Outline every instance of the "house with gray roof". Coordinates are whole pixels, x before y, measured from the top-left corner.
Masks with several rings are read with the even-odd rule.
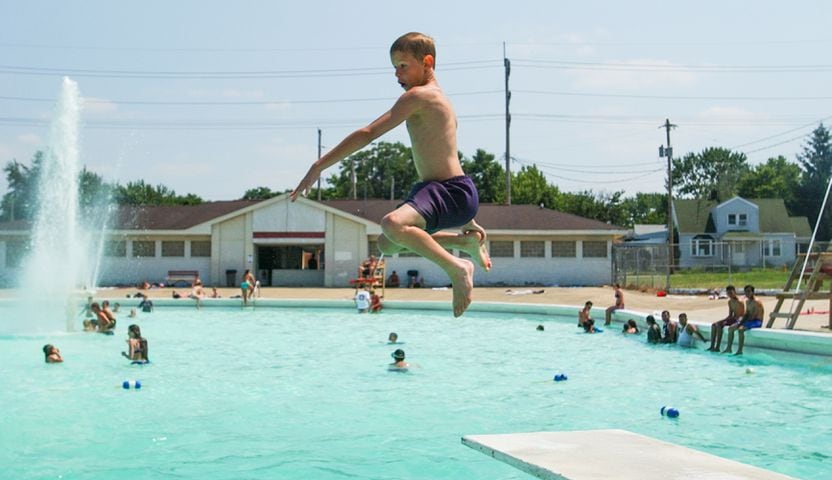
[[[264,286],[302,286],[345,287],[356,277],[360,263],[371,254],[379,255],[376,240],[381,231],[380,220],[399,204],[393,200],[332,200],[319,202],[303,197],[292,203],[286,194],[263,201],[238,201],[212,202],[191,206],[159,206],[125,207],[118,209],[103,240],[103,256],[98,283],[102,285],[123,285],[164,282],[172,271],[196,271],[205,285],[238,285],[245,269],[250,269]],[[475,285],[598,285],[611,282],[611,246],[628,232],[623,228],[537,206],[482,204],[476,220],[488,230],[487,246],[494,265],[490,273],[477,267]],[[29,226],[23,222],[0,223],[0,283],[8,286],[17,277],[29,234]],[[413,253],[401,253],[385,258],[387,273],[396,270],[402,282],[407,282],[407,271],[416,271],[429,287],[448,285],[446,274],[432,263]]]
[[[797,250],[802,243],[807,243],[812,233],[807,217],[790,217],[782,199],[745,199],[738,196],[724,202],[689,199],[677,199],[673,201],[673,220],[678,236],[679,251],[678,266],[683,267],[693,267],[717,264],[743,267],[791,265],[795,261]]]

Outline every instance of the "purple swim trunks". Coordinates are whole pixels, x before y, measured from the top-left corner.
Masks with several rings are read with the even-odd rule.
[[[431,233],[447,228],[463,226],[474,218],[478,210],[479,203],[477,189],[470,177],[466,176],[458,176],[442,181],[432,181],[420,182],[414,185],[407,198],[403,203],[411,206],[426,220],[426,232]]]

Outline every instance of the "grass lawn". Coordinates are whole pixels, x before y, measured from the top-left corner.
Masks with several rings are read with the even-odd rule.
[[[670,288],[708,289],[715,288],[723,289],[727,284],[734,284],[740,291],[745,284],[752,284],[758,289],[783,289],[791,271],[785,271],[781,268],[777,269],[765,269],[761,268],[743,272],[735,271],[729,272],[725,270],[720,272],[696,270],[678,270],[670,276]],[[627,275],[625,284],[630,287],[664,288],[666,281],[666,275]]]

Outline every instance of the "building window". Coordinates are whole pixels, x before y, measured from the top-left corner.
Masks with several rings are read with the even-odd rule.
[[[747,214],[743,213],[738,214],[728,214],[728,226],[734,226],[743,227],[747,226]]]
[[[184,257],[184,241],[162,241],[162,257]]]
[[[133,241],[132,243],[133,249],[132,253],[134,257],[155,257],[155,241]]]
[[[514,257],[514,241],[490,241],[490,257],[497,257],[510,258]]]
[[[21,266],[27,251],[27,242],[20,240],[6,240],[6,252],[5,265],[9,268],[16,268]]]
[[[375,240],[372,240],[368,241],[368,256],[374,256],[378,259],[381,255],[381,253],[378,246],[378,242]]]
[[[561,257],[576,258],[576,241],[552,241],[552,257]]]
[[[607,258],[607,241],[583,241],[583,258]]]
[[[705,235],[698,235],[691,240],[691,256],[696,257],[709,257],[713,256],[714,248],[714,241],[712,237]]]
[[[545,257],[545,242],[541,241],[520,241],[520,253],[521,257]]]
[[[211,241],[191,241],[191,257],[211,257]]]
[[[771,257],[777,257],[781,256],[781,240],[774,239],[776,240],[768,240],[763,243],[764,249],[764,255]]]
[[[126,240],[111,240],[105,242],[104,247],[104,255],[108,257],[126,257]]]

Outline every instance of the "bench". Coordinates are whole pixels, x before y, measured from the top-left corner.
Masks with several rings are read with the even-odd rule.
[[[186,282],[188,287],[192,286],[195,281],[199,278],[199,272],[196,270],[171,270],[167,272],[166,285],[172,286],[176,286],[180,282]]]

